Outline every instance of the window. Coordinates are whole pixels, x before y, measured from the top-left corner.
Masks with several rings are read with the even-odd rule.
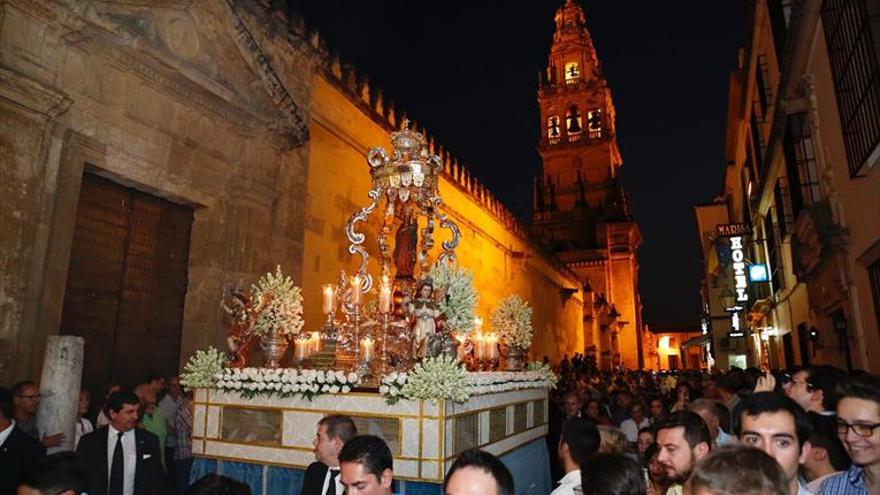
[[[795,220],[803,206],[811,204],[821,199],[817,166],[815,159],[815,152],[811,136],[810,122],[806,113],[800,112],[789,116],[783,140],[783,145],[789,181],[793,216]]]
[[[568,62],[565,66],[565,78],[566,84],[570,84],[578,82],[580,79],[580,70],[578,62]]]
[[[603,113],[601,107],[588,111],[587,117],[589,137],[591,139],[599,139],[603,137]]]
[[[769,264],[768,270],[770,275],[770,283],[773,293],[778,292],[785,288],[785,283],[784,272],[782,264],[781,241],[777,228],[779,226],[775,223],[772,215],[768,215],[766,219],[765,228],[765,234],[767,249],[768,264]]]
[[[768,109],[772,103],[772,93],[768,79],[768,63],[766,54],[760,54],[758,57],[758,66],[756,72],[756,79],[758,102],[761,109],[761,118],[765,123],[769,121]]]
[[[559,138],[561,134],[560,125],[560,118],[556,115],[550,116],[547,120],[547,135],[549,139],[553,140]]]
[[[865,164],[878,159],[880,140],[880,70],[876,48],[880,43],[880,29],[877,19],[880,13],[875,0],[825,0],[823,4],[821,14],[839,111],[850,174],[854,177],[860,175]],[[875,24],[872,28],[872,19]]]
[[[752,112],[750,125],[752,146],[754,150],[753,156],[754,158],[754,168],[752,171],[756,179],[762,179],[764,174],[763,165],[763,151],[764,147],[761,129],[761,124],[757,117],[756,113]]]
[[[775,205],[775,224],[779,231],[779,237],[780,243],[793,229],[794,221],[792,211],[791,199],[789,191],[788,180],[786,176],[780,176],[777,181],[774,191]]]
[[[875,311],[875,315],[880,323],[880,259],[877,259],[867,267],[868,274],[871,286],[872,297]]]
[[[582,131],[582,117],[576,105],[570,106],[566,115],[566,129],[568,134],[580,134]]]
[[[773,35],[774,42],[774,46],[777,56],[777,60],[782,60],[786,36],[789,25],[793,0],[772,0],[768,2],[768,7]]]

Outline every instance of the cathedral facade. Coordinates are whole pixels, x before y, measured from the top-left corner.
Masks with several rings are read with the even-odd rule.
[[[616,139],[615,112],[609,84],[603,75],[600,61],[585,23],[584,12],[578,4],[568,0],[555,15],[555,31],[546,71],[541,74],[538,98],[543,126],[539,149],[542,161],[542,175],[536,180],[533,228],[541,243],[578,275],[584,295],[584,335],[587,352],[593,355],[603,368],[621,366],[640,369],[643,364],[641,306],[638,287],[638,264],[636,252],[642,241],[638,227],[632,216],[619,175],[622,161]]]

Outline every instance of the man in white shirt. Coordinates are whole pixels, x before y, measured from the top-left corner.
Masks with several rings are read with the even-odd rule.
[[[580,466],[586,461],[588,457],[597,452],[600,444],[600,436],[597,428],[590,420],[583,418],[571,418],[564,423],[558,446],[557,453],[565,472],[564,476],[559,480],[558,485],[551,493],[551,495],[574,495],[575,489],[581,487],[581,475]]]

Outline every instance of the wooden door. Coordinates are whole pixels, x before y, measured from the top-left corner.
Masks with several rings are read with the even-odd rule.
[[[177,373],[186,285],[192,212],[190,208],[123,186],[91,174],[85,174],[81,190],[62,315],[61,333],[83,336],[86,340],[83,383],[94,393],[111,381],[133,386],[149,372]]]

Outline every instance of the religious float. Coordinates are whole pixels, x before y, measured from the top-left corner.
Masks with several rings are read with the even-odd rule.
[[[530,306],[515,294],[502,300],[493,311],[487,331],[475,313],[478,300],[470,272],[456,264],[455,250],[461,238],[456,224],[443,213],[437,184],[442,166],[437,155],[430,155],[423,136],[405,125],[391,136],[392,154],[377,146],[366,154],[372,179],[369,204],[353,214],[344,228],[357,267],[353,273],[340,272],[337,283],[323,286],[323,322],[319,331],[304,331],[301,290],[279,268],[263,276],[250,290],[235,290],[223,304],[230,318],[229,354],[211,348],[196,353],[187,364],[181,383],[195,391],[193,435],[194,479],[208,472],[221,472],[247,481],[257,493],[299,493],[304,468],[314,461],[313,446],[317,421],[329,414],[346,414],[355,421],[359,433],[380,435],[392,449],[398,493],[440,493],[444,474],[460,452],[476,446],[501,457],[514,474],[517,492],[549,493],[550,487],[547,447],[548,389],[555,385],[556,377],[546,366],[525,362],[532,335]],[[371,259],[359,226],[377,211],[382,212],[376,235],[378,278],[370,273]],[[247,366],[248,349],[256,343],[264,355],[263,368]],[[435,227],[449,231],[435,256]]]

